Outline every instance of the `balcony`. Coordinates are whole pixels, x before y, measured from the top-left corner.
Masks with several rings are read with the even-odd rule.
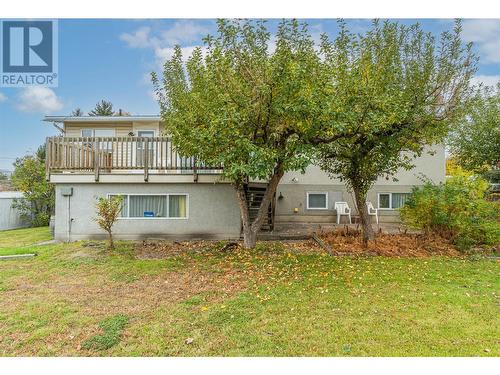
[[[49,137],[46,141],[46,168],[47,180],[53,174],[61,174],[66,173],[94,175],[95,181],[99,181],[100,175],[117,173],[126,174],[144,174],[144,182],[149,180],[150,175],[161,175],[192,174],[196,182],[198,174],[209,174],[214,175],[222,173],[222,166],[208,166],[192,157],[181,156],[175,149],[169,137]]]

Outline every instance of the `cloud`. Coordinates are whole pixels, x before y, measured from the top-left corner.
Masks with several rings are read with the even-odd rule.
[[[171,47],[176,45],[189,44],[200,39],[207,34],[209,30],[202,25],[193,21],[183,20],[178,20],[171,27],[165,30],[157,30],[157,32],[153,32],[152,28],[148,26],[141,27],[131,33],[124,33],[120,35],[120,40],[125,41],[130,48],[148,48],[159,49]]]
[[[463,23],[462,39],[466,42],[472,42],[477,45],[480,55],[481,61],[487,63],[500,63],[500,38],[497,36],[500,35],[500,20],[488,19],[479,19],[475,20],[465,20]]]
[[[161,38],[164,43],[168,45],[173,45],[186,43],[190,43],[197,40],[201,37],[206,35],[209,31],[207,28],[198,23],[191,21],[183,20],[178,21],[169,29],[161,32]]]
[[[496,87],[497,83],[500,82],[500,75],[478,75],[472,78],[472,83],[476,85],[481,83],[485,86],[491,86]]]
[[[7,96],[4,94],[0,92],[0,103],[5,101],[7,100]]]
[[[40,112],[46,114],[61,110],[63,108],[63,104],[52,89],[45,87],[36,86],[32,87],[23,88],[19,95],[19,101],[16,108],[24,112]]]
[[[198,46],[196,42],[201,42],[201,38],[209,33],[209,29],[198,22],[187,20],[178,20],[173,23],[169,29],[160,29],[156,26],[143,26],[130,33],[124,33],[120,35],[120,40],[124,41],[130,48],[142,49],[147,48],[152,50],[154,54],[154,61],[150,69],[161,71],[165,62],[173,56],[175,45],[185,45],[181,49],[184,61],[188,58]],[[140,84],[150,85],[151,81],[150,72],[143,74],[140,80]],[[154,94],[149,93],[153,98]],[[200,45],[203,51],[205,49]]]
[[[130,48],[146,48],[152,46],[153,41],[150,37],[151,29],[150,27],[142,27],[131,33],[124,33],[120,35],[120,40],[125,41]]]

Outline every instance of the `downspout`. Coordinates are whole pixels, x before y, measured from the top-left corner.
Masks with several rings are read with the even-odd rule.
[[[68,195],[67,214],[68,218],[67,233],[67,242],[71,242],[71,228],[73,219],[71,217],[71,195]]]

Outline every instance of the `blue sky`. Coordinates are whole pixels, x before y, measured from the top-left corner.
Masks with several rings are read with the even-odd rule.
[[[44,115],[68,114],[78,106],[86,113],[101,99],[111,100],[117,110],[121,108],[133,114],[158,114],[158,106],[153,97],[149,74],[153,70],[159,71],[163,61],[171,55],[173,45],[180,44],[187,54],[196,46],[202,45],[202,37],[216,30],[215,20],[65,20],[59,20],[59,86],[55,88],[0,88],[0,169],[11,170],[14,158],[33,151],[44,142],[45,137],[58,134],[52,125],[41,121]],[[473,41],[481,59],[477,80],[490,85],[500,80],[500,20],[464,20],[464,41]],[[322,31],[334,37],[337,31],[336,20],[307,20],[314,37],[318,37]],[[425,30],[437,34],[453,26],[453,20],[419,20]],[[371,20],[348,20],[352,30],[360,32],[366,29]],[[271,30],[275,27],[277,21],[272,19],[269,23]],[[403,23],[412,23],[417,20],[404,20]]]

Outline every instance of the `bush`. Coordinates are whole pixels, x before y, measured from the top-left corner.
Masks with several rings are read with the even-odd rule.
[[[49,225],[50,217],[54,212],[55,202],[55,194],[54,185],[46,181],[45,170],[45,149],[42,145],[34,155],[27,155],[16,160],[14,164],[15,169],[12,175],[12,184],[14,189],[23,192],[23,198],[15,200],[13,205],[20,213],[22,219],[34,227]]]
[[[437,185],[427,182],[424,186],[414,188],[411,195],[404,205],[400,210],[402,221],[410,227],[422,230],[427,233],[435,233],[452,240],[459,250],[464,251],[481,244],[498,246],[500,242],[500,204],[496,202],[489,202],[485,198],[489,183],[480,177],[465,173],[461,174],[450,178],[445,183]]]

